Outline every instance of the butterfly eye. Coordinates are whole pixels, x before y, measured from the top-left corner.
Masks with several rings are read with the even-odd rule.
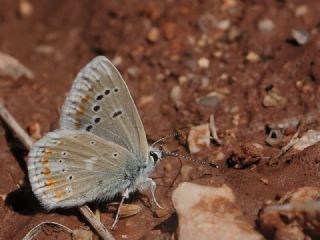
[[[158,163],[157,162],[159,159],[159,157],[157,153],[150,151],[150,157],[153,159],[154,163]]]

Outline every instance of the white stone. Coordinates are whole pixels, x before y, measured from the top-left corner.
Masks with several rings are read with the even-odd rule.
[[[210,60],[207,58],[202,57],[202,59],[201,57],[198,61],[198,65],[199,67],[204,69],[208,68],[210,64]]]
[[[264,20],[260,20],[258,23],[258,27],[261,32],[271,32],[274,28],[274,24],[272,20],[270,19],[262,19]]]
[[[208,147],[210,144],[210,134],[209,125],[208,123],[197,126],[193,127],[192,127],[189,133],[188,138],[188,144],[190,153],[195,153],[201,151],[202,148],[204,147]]]
[[[303,30],[292,29],[291,34],[292,36],[299,45],[303,45],[307,43],[309,40],[309,36],[308,32],[307,32]]]
[[[200,240],[207,240],[205,239],[216,240],[224,239],[233,240],[259,240],[264,239],[260,234],[255,231],[252,226],[240,219],[241,213],[239,209],[234,206],[235,197],[232,191],[228,186],[224,185],[222,187],[216,188],[184,182],[179,185],[173,192],[172,199],[174,206],[177,211],[179,219],[178,238],[180,240],[191,240],[195,239]]]
[[[181,105],[182,91],[180,86],[179,85],[175,85],[171,90],[170,95],[171,100],[174,102],[177,107],[179,107]]]

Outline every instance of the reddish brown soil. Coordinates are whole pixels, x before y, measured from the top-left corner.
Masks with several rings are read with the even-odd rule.
[[[19,1],[0,0],[0,51],[14,56],[32,70],[35,76],[33,80],[22,78],[15,80],[8,78],[0,78],[0,98],[24,128],[34,122],[39,122],[42,134],[58,128],[59,110],[77,72],[96,55],[102,54],[112,59],[119,55],[123,62],[117,67],[123,75],[136,102],[149,139],[153,140],[171,133],[176,129],[207,122],[210,114],[214,113],[219,134],[225,144],[219,148],[213,144],[210,148],[193,157],[199,159],[208,159],[214,152],[221,151],[228,157],[241,143],[254,142],[265,145],[266,132],[264,128],[267,123],[277,122],[290,117],[300,117],[317,110],[319,106],[320,60],[319,56],[320,40],[320,2],[311,0],[301,0],[235,1],[237,5],[230,10],[222,0],[206,1],[142,1],[138,0],[118,1],[69,1],[63,0],[47,1],[31,0],[33,11],[30,16],[22,16],[19,12]],[[121,220],[117,228],[113,233],[117,239],[152,239],[165,234],[169,237],[177,228],[177,219],[171,203],[171,194],[177,184],[184,180],[213,186],[228,185],[235,191],[238,206],[243,210],[245,219],[254,225],[259,210],[265,201],[274,199],[287,192],[301,186],[319,186],[319,167],[317,149],[311,148],[296,156],[290,157],[292,162],[271,167],[264,161],[260,161],[255,168],[234,169],[227,166],[225,160],[218,163],[220,169],[214,169],[183,161],[183,165],[194,167],[187,179],[182,179],[179,173],[180,160],[172,158],[164,159],[154,173],[159,184],[157,195],[161,204],[169,210],[169,215],[157,218],[148,205],[142,203],[142,196],[137,194],[130,201],[143,205],[143,211],[135,216]],[[26,180],[26,153],[6,129],[2,126],[0,144],[0,207],[0,239],[20,239],[33,227],[43,221],[56,221],[75,230],[87,224],[76,209],[54,211],[45,213],[34,198]],[[219,105],[214,108],[200,106],[194,99],[213,91],[226,93]],[[272,85],[287,101],[286,105],[267,108],[261,103]],[[191,80],[181,86],[183,94],[182,104],[177,108],[169,97],[173,86],[178,84],[179,77],[191,75]],[[302,29],[310,33],[308,44],[299,46],[291,38],[291,29]],[[204,20],[208,13],[220,20],[231,20],[231,30],[223,31]],[[274,28],[269,34],[258,31],[257,23],[265,18],[273,20]],[[187,154],[185,147],[173,140],[166,143],[167,148]],[[52,232],[48,235],[42,234],[38,239],[69,239],[65,234]],[[152,26],[160,30],[159,38],[153,43],[146,38]],[[202,57],[209,58],[210,68],[200,69],[196,61]],[[251,50],[260,56],[259,62],[246,61],[246,56]],[[295,11],[300,4],[305,4],[309,10],[302,16],[296,16]],[[111,225],[113,217],[108,213],[102,213],[102,222],[107,226]],[[141,97],[152,95],[155,101],[142,105]],[[266,147],[268,157],[277,152],[278,148]],[[201,80],[204,76],[209,79],[208,87],[201,86]],[[198,43],[204,34],[209,39],[207,43]],[[48,52],[39,50],[39,46],[50,47]],[[268,184],[262,183],[261,178],[268,179]],[[222,57],[215,57],[218,51],[222,52]]]

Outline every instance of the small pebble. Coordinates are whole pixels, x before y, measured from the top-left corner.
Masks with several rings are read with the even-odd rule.
[[[179,85],[182,85],[188,82],[188,78],[186,76],[182,75],[181,77],[180,75],[178,79]]]
[[[237,5],[237,1],[235,0],[224,0],[223,2],[222,9],[224,10],[235,7]]]
[[[140,98],[138,104],[140,106],[144,106],[153,102],[154,102],[154,97],[151,95],[145,95],[141,97]]]
[[[118,66],[122,64],[123,60],[121,56],[117,55],[112,59],[112,63],[116,66]]]
[[[246,59],[246,60],[250,62],[251,63],[255,63],[259,61],[260,59],[259,55],[256,53],[252,51],[251,51],[247,54]]]
[[[169,70],[168,68],[164,70],[165,77],[166,76],[168,76],[172,73],[170,69]]]
[[[216,160],[219,161],[221,161],[225,159],[225,154],[223,152],[219,152],[216,156]]]
[[[160,81],[161,81],[165,78],[164,74],[160,73],[159,72],[156,76],[156,79]]]
[[[234,41],[239,37],[240,37],[242,33],[239,28],[238,28],[235,26],[233,26],[233,28],[232,26],[228,32],[228,35],[227,36],[229,41]]]
[[[226,158],[225,154],[222,152],[221,151],[213,153],[213,155],[209,156],[208,161],[209,163],[213,164],[218,165],[218,163],[224,161]]]
[[[202,79],[201,77],[201,81],[200,79],[201,83],[200,88],[203,89],[204,89],[208,88],[210,81],[209,83],[209,78],[205,77],[204,77]]]
[[[26,17],[30,16],[33,12],[33,7],[29,1],[27,0],[21,0],[19,6],[19,11],[21,15],[21,16]]]
[[[295,13],[296,17],[300,17],[306,15],[308,11],[308,7],[305,5],[300,5],[295,9]]]
[[[210,145],[210,132],[209,125],[208,123],[197,126],[193,127],[192,127],[189,133],[188,138],[188,144],[190,153],[195,153],[201,151],[202,148],[205,147],[209,147]]]
[[[235,126],[239,126],[240,120],[240,114],[237,114],[233,116],[232,119],[232,124]]]
[[[195,45],[196,41],[197,40],[193,37],[195,36],[189,36],[187,37],[187,41],[191,46]]]
[[[266,107],[282,107],[286,105],[287,101],[287,99],[286,98],[281,96],[275,92],[270,92],[264,97],[263,104]]]
[[[228,79],[229,79],[229,75],[227,73],[223,73],[220,75],[220,79],[224,81]]]
[[[229,29],[231,25],[231,21],[228,19],[220,21],[217,23],[217,27],[221,30],[225,30],[224,31]]]
[[[208,68],[210,64],[210,60],[208,58],[202,57],[204,58],[200,58],[198,61],[198,66],[203,69],[204,69]]]
[[[275,26],[272,20],[270,19],[263,19],[258,22],[258,29],[262,32],[268,33],[273,31],[273,30]]]
[[[140,72],[140,68],[133,66],[131,68],[130,66],[127,70],[127,73],[133,77],[135,77],[139,76],[141,71]]]
[[[299,45],[302,45],[306,44],[309,40],[309,36],[308,32],[307,32],[303,30],[299,30],[293,29],[291,32],[291,34],[293,38]]]
[[[3,200],[1,201],[5,201],[7,197],[7,194],[0,194],[0,198]]]
[[[214,57],[218,59],[222,57],[223,53],[222,51],[214,51],[213,54]]]
[[[199,104],[210,107],[216,107],[220,102],[223,97],[223,95],[217,92],[212,92],[205,96],[201,96],[196,99],[196,102]]]
[[[176,106],[177,106],[181,105],[182,91],[180,86],[178,85],[174,86],[171,90],[170,97],[172,101],[173,101]]]
[[[147,39],[152,43],[154,43],[158,41],[160,34],[160,32],[158,28],[152,27],[147,36]]]
[[[199,40],[198,39],[197,45],[200,47],[204,47],[206,45],[207,41],[207,35],[203,34]]]

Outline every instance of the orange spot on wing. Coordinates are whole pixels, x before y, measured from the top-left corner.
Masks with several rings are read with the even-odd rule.
[[[78,107],[77,111],[76,112],[77,115],[79,115],[83,113],[84,111],[85,110],[81,107]]]
[[[87,102],[89,100],[89,96],[87,95],[85,95],[81,97],[83,101]]]
[[[59,140],[58,143],[58,145],[63,145],[64,143],[64,141],[63,140]]]
[[[50,148],[46,148],[45,151],[46,154],[51,154],[52,153],[52,149]]]
[[[51,173],[51,170],[50,169],[46,167],[47,168],[44,168],[43,172],[45,173],[43,174],[47,174],[46,175]]]
[[[48,179],[46,182],[46,186],[50,186],[54,184],[54,181],[52,179]]]
[[[49,160],[47,159],[43,159],[40,161],[44,164],[49,162]]]
[[[63,195],[61,191],[55,191],[55,195],[56,199],[60,200],[63,199]]]
[[[74,123],[76,126],[80,126],[81,124],[79,120],[75,120]]]

